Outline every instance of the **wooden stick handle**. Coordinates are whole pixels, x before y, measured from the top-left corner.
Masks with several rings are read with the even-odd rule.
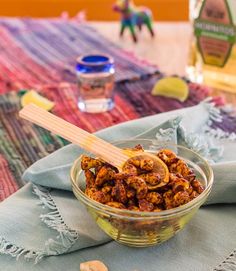
[[[58,135],[77,145],[103,159],[107,162],[119,168],[129,157],[123,153],[122,150],[86,131],[68,122],[61,118],[56,116],[37,106],[32,104],[26,106],[19,112],[19,116],[52,132],[53,133]]]

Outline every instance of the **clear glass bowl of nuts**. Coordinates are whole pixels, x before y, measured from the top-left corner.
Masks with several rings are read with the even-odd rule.
[[[138,152],[148,152],[155,155],[161,160],[160,165],[157,170],[144,161],[130,160],[128,165],[127,163],[122,172],[118,172],[116,168],[97,158],[95,158],[87,154],[80,157],[75,161],[71,169],[71,179],[73,191],[76,197],[83,203],[98,225],[103,231],[116,241],[125,245],[137,247],[144,247],[151,246],[162,243],[172,237],[186,225],[200,207],[206,200],[211,190],[213,182],[213,173],[211,168],[206,160],[196,153],[182,146],[156,140],[140,139],[115,142],[114,145],[124,149],[132,149]]]

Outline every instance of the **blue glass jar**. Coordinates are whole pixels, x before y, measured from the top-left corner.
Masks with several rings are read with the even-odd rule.
[[[112,109],[114,105],[114,101],[113,97],[114,95],[113,91],[114,87],[114,75],[115,71],[114,66],[114,61],[111,57],[104,55],[85,55],[77,58],[77,65],[76,69],[78,81],[79,96],[78,97],[78,106],[80,110],[84,112],[95,113],[104,112]]]

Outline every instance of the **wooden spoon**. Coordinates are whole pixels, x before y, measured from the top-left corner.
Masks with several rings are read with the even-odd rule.
[[[125,163],[129,158],[137,156],[147,156],[153,160],[154,164],[158,165],[159,170],[161,169],[163,172],[163,178],[169,178],[168,174],[168,170],[164,162],[156,156],[146,152],[145,153],[136,151],[128,150],[123,150],[101,139],[74,125],[35,105],[31,104],[26,106],[19,112],[19,116],[52,132],[60,136],[90,152],[103,159],[103,160],[116,167],[121,171]]]

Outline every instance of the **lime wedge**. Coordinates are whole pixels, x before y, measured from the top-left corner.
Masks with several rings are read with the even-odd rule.
[[[162,96],[167,97],[174,98],[182,102],[184,102],[188,97],[189,93],[189,89],[187,84],[184,80],[177,77],[166,77],[164,78],[159,80],[154,86],[152,90],[151,94],[155,96]]]
[[[23,107],[29,104],[34,104],[48,111],[52,109],[54,107],[54,103],[46,98],[42,96],[35,91],[33,90],[29,90],[31,91],[27,91],[21,98],[21,103],[22,107]]]

